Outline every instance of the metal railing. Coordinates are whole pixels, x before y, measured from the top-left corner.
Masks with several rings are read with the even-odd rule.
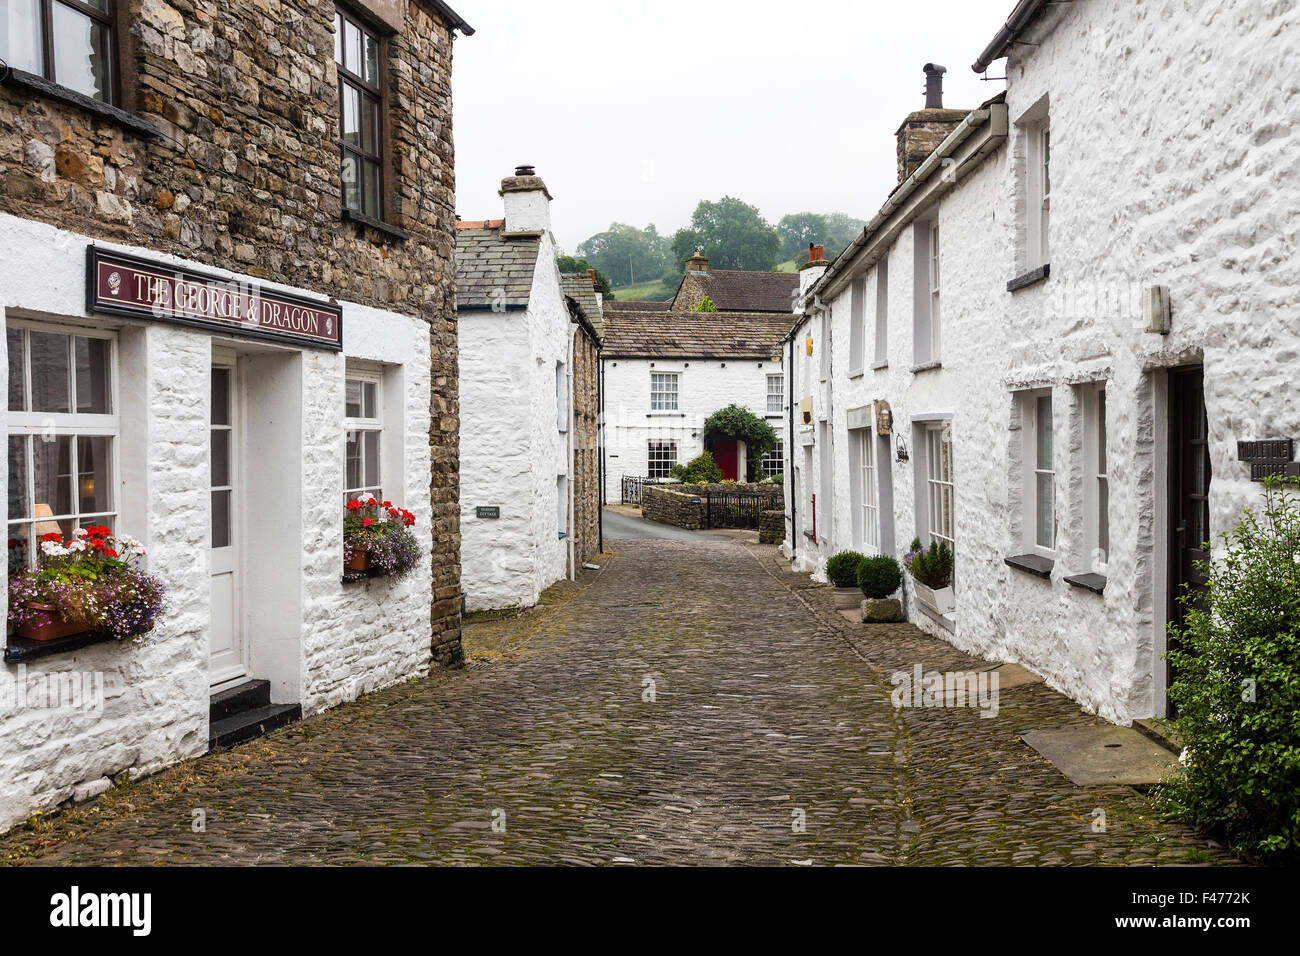
[[[711,529],[736,529],[759,530],[762,512],[775,508],[773,499],[764,495],[742,493],[712,494],[706,495],[706,526]]]
[[[645,485],[654,486],[666,484],[665,480],[646,477],[623,476],[621,480],[621,503],[625,505],[642,505],[642,490]]]

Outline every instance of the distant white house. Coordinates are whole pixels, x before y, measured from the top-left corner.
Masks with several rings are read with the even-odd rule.
[[[467,610],[532,606],[546,588],[576,571],[593,549],[583,502],[599,493],[596,468],[576,467],[590,451],[575,444],[580,412],[591,407],[593,441],[600,296],[560,275],[550,217],[550,193],[529,166],[502,181],[504,219],[457,222],[457,302],[459,331],[461,550],[462,580]]]
[[[798,277],[788,273],[710,271],[708,260],[699,254],[691,260],[677,296],[671,303],[608,303],[605,314],[607,330],[602,356],[605,417],[605,500],[619,502],[624,478],[668,479],[675,464],[685,464],[705,450],[704,421],[714,413],[734,403],[765,419],[783,436],[785,386],[779,346],[790,325]],[[742,442],[719,442],[710,447],[725,477],[741,481],[774,476],[782,471],[783,449],[780,445],[767,455],[752,476],[747,471],[747,451]],[[712,300],[717,312],[693,312],[705,294]]]
[[[793,415],[786,549],[798,567],[819,575],[829,554],[848,548],[902,556],[912,538],[949,544],[955,553],[954,607],[927,606],[908,584],[907,615],[921,627],[968,651],[1024,664],[1090,709],[1120,724],[1168,712],[1167,624],[1181,614],[1175,598],[1185,584],[1196,589],[1204,542],[1234,527],[1243,507],[1260,503],[1260,475],[1286,469],[1300,424],[1294,357],[1300,347],[1300,222],[1300,180],[1294,175],[1300,100],[1279,94],[1276,78],[1300,69],[1292,12],[1246,0],[1226,0],[1169,30],[1157,4],[1023,2],[978,58],[979,70],[1005,56],[1008,91],[967,114],[910,117],[899,132],[900,182],[862,234],[830,268],[807,275],[806,313],[786,344]]]

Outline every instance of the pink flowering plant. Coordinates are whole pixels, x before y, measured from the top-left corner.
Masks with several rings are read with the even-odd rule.
[[[396,506],[390,501],[380,501],[370,495],[348,502],[345,508],[344,531],[344,564],[349,564],[357,554],[364,551],[368,556],[370,566],[381,576],[398,578],[406,575],[418,565],[421,553],[419,543],[411,529],[416,521],[412,512]]]
[[[116,535],[106,526],[89,526],[67,541],[57,531],[44,535],[40,542],[40,559],[37,568],[23,568],[10,575],[8,619],[12,627],[43,626],[52,613],[88,631],[106,632],[119,640],[138,639],[152,630],[165,604],[165,588],[160,580],[135,566],[146,550],[138,541],[126,535]]]

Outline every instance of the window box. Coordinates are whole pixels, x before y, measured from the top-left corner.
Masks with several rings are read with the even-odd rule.
[[[54,605],[30,604],[27,609],[32,613],[17,630],[18,635],[24,639],[44,642],[88,632],[83,623],[64,620]]]
[[[410,529],[416,522],[413,514],[386,501],[369,497],[353,499],[345,506],[343,559],[345,581],[368,577],[402,578],[418,566],[421,555],[420,544]]]
[[[919,603],[940,615],[951,616],[955,609],[955,593],[951,585],[935,589],[929,587],[913,578],[917,599]]]

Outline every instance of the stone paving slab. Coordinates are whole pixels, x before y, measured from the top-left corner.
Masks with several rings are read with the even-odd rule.
[[[829,591],[790,571],[773,548],[734,542],[619,541],[580,582],[553,588],[537,611],[477,621],[465,629],[471,668],[393,687],[234,750],[197,759],[0,838],[0,862],[45,864],[850,865],[1233,863],[1236,858],[1189,829],[1160,819],[1144,795],[1120,785],[1077,787],[1019,738],[1032,731],[1099,723],[1041,683],[1019,686],[1002,695],[995,718],[970,708],[895,708],[890,676],[920,663],[928,670],[977,670],[978,660],[907,625],[854,625],[832,609]],[[207,814],[203,832],[191,829],[196,808]]]
[[[1080,786],[1103,784],[1148,785],[1164,782],[1177,766],[1177,758],[1169,751],[1135,730],[1119,727],[1085,727],[1060,730],[1042,730],[1025,733],[1023,740],[1040,753],[1073,782]]]

